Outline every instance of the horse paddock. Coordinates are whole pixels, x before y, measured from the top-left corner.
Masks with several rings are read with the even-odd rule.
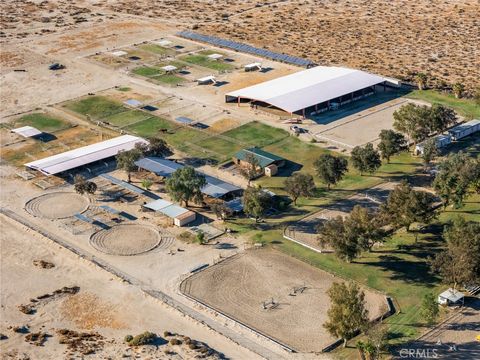
[[[232,257],[195,274],[183,281],[180,288],[182,293],[247,326],[299,352],[318,352],[336,340],[328,334],[322,325],[327,321],[327,313],[330,303],[327,291],[334,282],[343,281],[330,274],[275,250],[268,249],[248,250],[249,251]],[[385,296],[367,289],[363,289],[370,318],[376,318],[387,311]]]

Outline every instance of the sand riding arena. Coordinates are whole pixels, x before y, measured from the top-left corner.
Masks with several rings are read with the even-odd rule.
[[[242,254],[237,255],[197,273],[183,281],[181,285],[182,293],[247,326],[299,352],[318,352],[336,340],[327,333],[322,325],[327,319],[327,311],[330,305],[327,291],[334,281],[343,281],[327,273],[277,251],[268,249],[249,250]],[[364,288],[367,306],[370,318],[374,319],[387,311],[385,296]]]
[[[151,226],[136,224],[120,224],[107,229],[103,229],[96,232],[90,237],[90,244],[97,250],[110,255],[130,256],[144,253],[154,249],[161,243],[162,238],[158,231]]]
[[[87,197],[71,192],[53,192],[36,197],[28,201],[25,205],[25,210],[32,215],[40,218],[53,219],[62,219],[70,217],[82,212],[86,211],[89,205],[89,201]]]

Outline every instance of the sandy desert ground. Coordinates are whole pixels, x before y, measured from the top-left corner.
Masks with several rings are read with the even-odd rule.
[[[341,65],[364,69],[388,76],[411,79],[413,73],[424,72],[431,76],[433,85],[443,87],[445,83],[463,82],[470,91],[480,85],[480,38],[478,13],[480,6],[477,0],[440,0],[433,2],[426,0],[415,1],[401,0],[397,1],[367,0],[356,1],[342,0],[327,1],[315,0],[277,1],[200,1],[141,1],[124,0],[101,4],[102,9],[154,18],[168,14],[168,19],[182,25],[196,28],[200,32],[245,42],[273,50],[307,58],[324,65],[330,64]]]
[[[83,352],[91,348],[95,349],[94,358],[127,358],[184,359],[191,358],[196,354],[186,346],[173,346],[164,344],[164,331],[179,333],[204,342],[229,357],[235,358],[252,359],[257,356],[210,330],[180,315],[171,309],[142,294],[138,288],[124,283],[38,234],[1,215],[0,214],[1,240],[1,313],[0,332],[9,338],[0,341],[0,351],[4,359],[46,359],[81,358]],[[161,337],[153,346],[131,348],[122,342],[126,334],[136,335],[145,331],[153,331]],[[78,293],[69,295],[51,297],[34,303],[35,314],[28,315],[21,312],[17,306],[28,304],[32,298],[52,293],[62,287],[79,287]],[[99,333],[95,341],[86,341],[76,347],[60,343],[62,336],[57,332],[63,329],[84,333]],[[42,347],[31,344],[26,340],[27,334],[45,333],[49,335]],[[43,268],[37,265],[39,261],[54,264],[54,268]],[[165,351],[173,352],[168,355]]]

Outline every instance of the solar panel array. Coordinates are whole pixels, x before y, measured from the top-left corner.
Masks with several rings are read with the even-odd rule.
[[[217,46],[227,48],[241,52],[247,53],[282,62],[300,66],[307,67],[315,65],[311,60],[304,59],[284,54],[274,52],[264,49],[258,48],[245,44],[212,36],[205,35],[189,31],[182,31],[177,33],[177,35],[188,39],[208,43]]]

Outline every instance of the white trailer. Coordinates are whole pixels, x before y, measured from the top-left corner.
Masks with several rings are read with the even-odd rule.
[[[451,136],[449,135],[445,135],[441,134],[434,137],[436,145],[438,149],[442,148],[446,146],[452,142]],[[423,142],[416,145],[415,150],[416,155],[422,155],[424,150],[425,142],[426,141]]]
[[[452,140],[456,141],[472,134],[476,132],[480,131],[480,121],[479,119],[475,119],[465,123],[457,126],[449,130],[448,132],[452,138]]]

